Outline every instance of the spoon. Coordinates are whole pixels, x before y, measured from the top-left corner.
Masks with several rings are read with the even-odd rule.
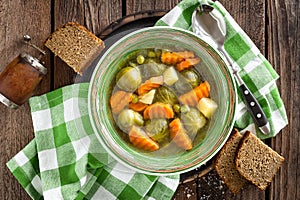
[[[224,44],[226,37],[226,26],[225,21],[223,17],[220,12],[209,5],[202,5],[201,11],[197,9],[194,12],[192,18],[192,26],[195,33],[204,38],[211,41],[219,51],[223,54],[232,70],[232,72],[237,81],[245,103],[247,108],[254,120],[254,121],[259,128],[263,134],[270,134],[270,127],[266,116],[258,102],[252,93],[248,88],[241,78],[238,73],[240,68],[234,64],[234,62],[224,48]]]

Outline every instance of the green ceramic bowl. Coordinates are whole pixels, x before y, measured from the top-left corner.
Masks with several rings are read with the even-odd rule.
[[[214,156],[222,147],[226,141],[233,127],[236,102],[235,82],[230,72],[225,63],[220,56],[211,46],[191,32],[176,28],[162,27],[151,27],[142,29],[129,34],[118,41],[110,48],[107,50],[98,63],[93,73],[90,84],[89,93],[89,113],[91,122],[95,133],[100,142],[109,154],[118,161],[122,163],[126,166],[142,173],[157,175],[167,175],[181,173],[191,170],[204,164]],[[118,132],[110,109],[109,102],[113,87],[114,78],[119,69],[120,62],[132,51],[147,48],[167,48],[188,49],[194,52],[202,60],[198,70],[201,71],[201,75],[210,83],[211,89],[211,98],[217,102],[218,108],[207,127],[206,137],[202,140],[196,141],[192,150],[188,151],[182,151],[170,154],[166,153],[167,149],[162,148],[156,152],[149,153],[138,150],[122,138]]]

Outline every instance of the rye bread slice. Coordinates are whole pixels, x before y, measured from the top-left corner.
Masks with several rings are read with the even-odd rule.
[[[48,37],[44,45],[51,50],[55,55],[59,57],[76,72],[81,75],[84,71],[100,53],[104,48],[104,42],[83,26],[75,22],[69,22],[57,29]]]
[[[237,194],[241,189],[247,185],[248,181],[240,175],[236,168],[235,163],[235,159],[236,151],[238,147],[239,143],[243,136],[235,129],[232,132],[230,137],[223,147],[221,151],[219,153],[215,161],[215,169],[217,173],[220,177],[225,183],[232,193]]]
[[[248,131],[246,131],[241,140],[239,146],[237,150],[235,163],[236,167],[240,174],[255,185],[262,190],[265,190],[271,182],[274,177],[281,166],[283,164],[284,158],[275,151],[265,144],[258,138],[255,135]]]

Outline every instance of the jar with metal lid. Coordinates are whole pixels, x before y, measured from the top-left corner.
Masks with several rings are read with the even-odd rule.
[[[42,79],[45,74],[47,73],[47,69],[41,64],[39,60],[26,53],[22,53],[15,58],[12,62],[7,65],[5,69],[1,72],[0,77],[0,102],[11,108],[17,108],[29,99],[34,93],[38,85]]]

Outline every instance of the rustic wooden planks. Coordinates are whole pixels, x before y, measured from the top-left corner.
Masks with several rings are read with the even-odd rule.
[[[31,48],[27,48],[22,42],[23,35],[28,34],[31,36],[34,43],[41,47],[45,39],[51,31],[51,25],[49,22],[51,17],[50,12],[50,0],[38,1],[40,0],[24,1],[20,0],[12,1],[8,1],[0,0],[0,48],[0,70],[2,71],[5,66],[23,51],[25,51],[35,56],[39,54]],[[0,169],[0,199],[31,199],[18,182],[12,175],[6,166],[6,162],[22,149],[34,137],[29,105],[27,103],[16,110],[12,110],[1,104],[0,107]],[[49,91],[50,81],[49,73],[44,79],[37,92],[39,94]],[[47,66],[49,66],[50,60],[49,54],[44,60]]]
[[[129,14],[141,11],[150,10],[169,10],[175,6],[181,1],[179,0],[162,0],[164,1],[155,0],[151,1],[147,0],[126,0],[126,14]]]
[[[284,128],[279,135],[271,141],[271,146],[285,157],[285,162],[277,175],[271,185],[270,199],[299,199],[300,195],[300,186],[299,182],[300,178],[300,161],[299,157],[300,153],[300,138],[299,134],[300,126],[300,122],[299,118],[300,114],[300,68],[300,44],[299,40],[300,34],[300,6],[299,1],[288,0],[284,1],[272,0],[268,0],[268,21],[269,25],[267,30],[268,38],[268,56],[269,60],[281,77],[277,82],[281,95],[286,107],[289,123],[288,127]]]
[[[122,0],[114,0],[110,1],[102,0],[101,1],[93,0],[84,1],[78,0],[71,0],[65,1],[53,0],[53,22],[52,20],[53,28],[55,29],[70,21],[75,21],[85,26],[96,35],[103,29],[108,25],[114,21],[122,17]],[[58,58],[54,57],[54,67],[53,71],[54,75],[52,84],[54,89],[73,83],[76,75],[70,67],[69,67]]]
[[[181,184],[172,199],[209,199],[213,197],[219,197],[223,199],[297,199],[300,195],[300,170],[298,169],[300,165],[299,111],[300,97],[300,60],[299,53],[300,45],[299,41],[300,33],[299,13],[300,5],[296,0],[263,0],[251,1],[235,0],[229,1],[221,0],[221,2],[237,22],[241,26],[271,63],[279,74],[280,78],[277,82],[282,97],[286,107],[289,120],[289,125],[276,137],[267,141],[272,147],[286,158],[285,163],[266,192],[259,190],[253,186],[247,188],[235,197],[229,192],[213,171],[202,177]],[[61,1],[57,0],[25,1],[17,0],[13,2],[8,0],[0,0],[0,70],[23,50],[36,55],[35,51],[30,48],[26,48],[19,42],[24,34],[29,34],[38,46],[42,46],[43,42],[52,31],[69,21],[76,21],[84,25],[96,35],[108,25],[123,16],[141,11],[152,10],[168,10],[174,7],[180,0],[161,1],[151,0],[99,0],[69,0]],[[0,123],[1,127],[0,134],[0,199],[31,199],[7,169],[5,163],[19,151],[34,137],[29,107],[28,103],[17,110],[11,110],[0,104]],[[58,58],[53,57],[48,54],[45,58],[45,64],[50,71],[42,83],[38,95],[74,82],[76,74]]]

